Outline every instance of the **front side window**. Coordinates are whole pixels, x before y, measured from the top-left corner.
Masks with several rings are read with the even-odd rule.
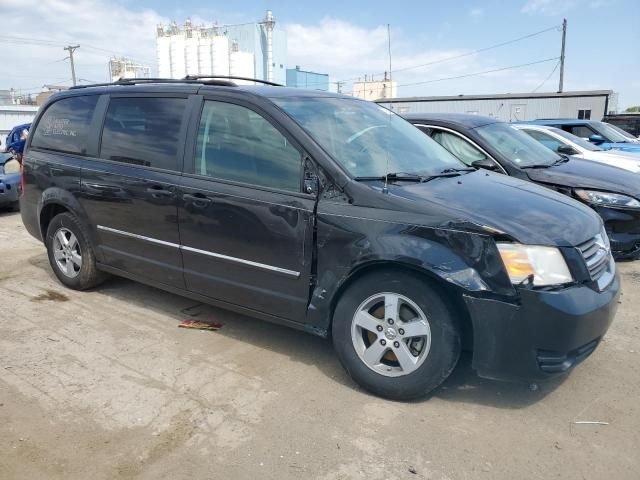
[[[550,165],[562,158],[557,154],[551,151],[542,145],[525,133],[506,123],[499,122],[482,126],[475,129],[478,133],[490,146],[498,151],[509,160],[519,167],[528,167],[542,165]]]
[[[582,125],[562,127],[570,133],[578,137],[586,139],[595,134],[589,127]]]
[[[524,131],[528,134],[533,138],[538,141],[543,145],[553,151],[557,151],[560,146],[565,144],[552,136],[540,131],[534,130],[525,129]]]
[[[584,149],[591,151],[602,151],[603,149],[588,141],[574,135],[570,133],[560,129],[552,128],[553,132],[558,135],[575,144]]]
[[[301,166],[302,154],[270,122],[254,111],[239,105],[215,101],[206,101],[202,112],[197,140],[195,163],[195,174],[295,192],[300,192]]]
[[[464,164],[436,142],[405,120],[392,112],[374,103],[356,99],[337,97],[306,97],[279,97],[271,99],[308,132],[320,146],[352,175],[356,177],[381,177],[390,172],[400,172],[427,176],[439,173],[446,168],[465,168]]]
[[[472,165],[475,161],[487,159],[486,155],[468,142],[457,135],[444,131],[439,131],[435,130],[431,135],[433,139],[458,158],[468,165]]]
[[[112,98],[109,104],[103,128],[100,157],[105,159],[120,162],[169,170],[178,170],[177,154],[180,146],[180,130],[186,105],[186,99],[180,98],[172,98],[150,97],[142,98],[128,97],[126,98]]]
[[[55,151],[83,155],[87,153],[87,142],[90,123],[98,100],[98,96],[80,96],[64,98],[49,106],[42,116],[33,135],[31,146],[35,148],[40,148]],[[20,133],[15,132],[15,141]]]

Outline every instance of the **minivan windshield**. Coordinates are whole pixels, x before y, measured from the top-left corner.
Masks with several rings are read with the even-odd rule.
[[[448,169],[466,169],[465,165],[440,145],[408,122],[392,112],[372,102],[341,97],[287,97],[271,99],[304,128],[318,143],[327,152],[354,177],[380,177],[392,172],[425,176],[436,175]]]
[[[523,168],[535,166],[549,166],[562,159],[560,156],[547,148],[527,134],[506,123],[499,122],[486,125],[476,128],[479,135],[492,147],[497,150],[509,160],[519,167]]]

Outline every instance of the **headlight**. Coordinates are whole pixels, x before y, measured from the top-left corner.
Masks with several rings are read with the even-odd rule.
[[[498,243],[497,246],[508,274],[513,284],[520,284],[529,277],[533,276],[533,286],[541,286],[557,285],[571,282],[573,278],[560,251],[555,247],[533,246],[510,243]]]
[[[640,202],[636,199],[627,195],[605,192],[589,190],[576,189],[575,192],[578,197],[586,202],[597,205],[626,208],[640,208]]]
[[[20,173],[20,162],[14,159],[12,159],[7,161],[4,165],[4,173],[7,174],[11,174]]]

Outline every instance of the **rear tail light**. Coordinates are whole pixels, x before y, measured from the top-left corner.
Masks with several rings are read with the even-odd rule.
[[[20,191],[19,193],[21,197],[24,193],[24,157],[20,163]]]

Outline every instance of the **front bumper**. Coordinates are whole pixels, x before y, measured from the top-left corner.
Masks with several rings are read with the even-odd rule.
[[[634,259],[640,257],[640,210],[624,209],[614,209],[606,207],[596,207],[595,210],[602,218],[611,243],[611,249],[613,254],[616,259]]]
[[[593,352],[611,324],[617,309],[620,286],[618,274],[604,291],[598,292],[587,286],[576,286],[556,291],[529,290],[523,289],[519,291],[521,303],[517,305],[496,300],[464,296],[465,301],[473,323],[473,367],[481,377],[496,379],[520,381],[540,381],[569,370]]]
[[[0,175],[0,205],[10,204],[18,201],[20,192],[19,191],[20,187],[20,183],[19,174],[17,175],[9,174],[11,175]]]

